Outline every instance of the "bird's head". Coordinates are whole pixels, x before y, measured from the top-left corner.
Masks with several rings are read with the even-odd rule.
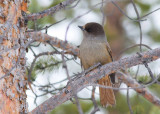
[[[83,32],[84,36],[87,37],[91,36],[92,37],[105,36],[105,33],[103,28],[100,24],[93,22],[89,22],[91,23],[88,23],[83,26],[78,26]]]

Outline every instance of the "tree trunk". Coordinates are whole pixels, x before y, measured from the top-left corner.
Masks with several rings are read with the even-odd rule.
[[[27,111],[26,98],[27,80],[24,66],[26,61],[25,56],[25,44],[26,40],[25,35],[25,27],[24,20],[22,16],[22,12],[25,12],[27,8],[27,4],[26,0],[0,0],[0,51],[0,114],[10,114],[15,113],[13,114],[22,113],[26,113]]]
[[[106,23],[104,27],[106,31],[106,34],[108,38],[106,39],[108,39],[112,50],[113,58],[116,60],[120,57],[119,52],[126,47],[124,47],[126,44],[125,40],[124,28],[122,26],[121,18],[124,16],[115,5],[111,2],[107,4],[104,8],[104,12],[107,17],[105,18],[107,18]],[[115,3],[120,6],[123,10],[126,5],[124,3],[122,4],[118,2]]]

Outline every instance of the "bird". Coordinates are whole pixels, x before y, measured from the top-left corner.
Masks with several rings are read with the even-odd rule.
[[[106,64],[113,61],[112,52],[108,42],[107,43],[107,38],[104,31],[103,27],[99,23],[93,22],[89,22],[91,23],[88,23],[83,26],[77,26],[82,30],[83,34],[83,39],[81,43],[79,48],[80,50],[80,59],[83,69],[86,70],[95,65],[99,63],[102,65]],[[116,105],[116,101],[113,89],[99,87],[100,98],[100,102],[103,107],[112,106]],[[98,80],[98,84],[105,86],[107,86],[112,87],[115,82],[115,73],[112,73],[112,74],[104,76],[104,77]]]

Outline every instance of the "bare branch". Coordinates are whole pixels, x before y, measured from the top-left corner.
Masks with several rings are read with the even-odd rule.
[[[125,16],[129,19],[136,22],[138,21],[138,22],[142,21],[146,21],[146,19],[141,20],[143,19],[133,19],[126,14],[118,5],[119,4],[117,4],[112,0],[113,5],[118,8],[119,11]]]
[[[154,10],[145,15],[141,17],[141,19],[148,16],[157,11],[160,10],[160,8],[158,8]]]
[[[26,19],[31,20],[36,20],[42,18],[51,14],[53,14],[63,9],[67,6],[71,5],[73,2],[78,1],[76,0],[68,0],[64,1],[53,7],[52,7],[49,9],[36,13],[31,14],[25,17]]]
[[[151,78],[152,78],[153,81],[154,79],[154,77],[152,72],[145,60],[142,60],[144,65],[147,69],[149,73]],[[138,51],[137,53],[139,56],[140,58],[141,56],[141,55]]]
[[[128,86],[134,88],[134,90],[145,98],[150,102],[156,106],[158,106],[160,109],[160,99],[154,95],[148,90],[145,88],[141,88],[142,86],[137,82],[135,81],[137,80],[132,79],[132,78],[125,75],[121,75],[123,76],[119,76],[118,78],[123,80],[124,83]],[[149,85],[151,85],[150,83]]]
[[[71,44],[69,44],[66,40],[66,42],[62,40],[58,39],[55,37],[50,36],[46,34],[39,32],[29,32],[31,33],[26,33],[26,37],[29,38],[34,39],[34,41],[43,42],[45,43],[46,42],[53,45],[55,47],[65,50],[65,54],[70,54],[74,55],[79,56],[79,49],[75,46]]]
[[[52,27],[52,26],[57,24],[65,20],[67,18],[65,18],[52,24],[43,28],[36,30],[28,30],[25,32],[33,32],[37,31],[46,30],[46,32],[48,28]],[[36,27],[35,26],[35,28],[36,28]]]
[[[120,51],[117,55],[123,55],[121,54],[128,50],[138,46],[143,46],[151,50],[152,50],[152,48],[145,44],[135,44],[135,45],[128,47]],[[118,59],[120,57],[118,56],[114,58]]]
[[[98,80],[104,76],[113,72],[115,72],[121,69],[124,69],[141,64],[143,64],[143,62],[141,58],[136,54],[129,57],[124,58],[114,62],[104,65],[101,67],[92,71],[86,75],[84,76],[82,75],[79,79],[75,80],[72,80],[75,82],[72,82],[72,85],[75,89],[77,93],[88,85],[93,83]],[[47,100],[39,106],[40,107],[35,109],[30,113],[36,114],[37,110],[43,113],[49,112],[48,111],[53,109],[57,106],[68,100],[73,97],[72,95],[72,91],[71,86],[69,83],[66,88],[65,88],[54,96]],[[133,79],[130,78],[130,77],[123,75],[122,76],[118,76],[119,79],[124,80],[122,81],[130,87],[133,87],[135,91],[136,91],[149,101],[155,105],[160,107],[160,100],[159,98],[155,96],[146,89],[144,88]],[[158,48],[142,53],[142,58],[148,61],[145,62],[149,63],[160,58],[160,48]]]
[[[130,112],[130,114],[134,114],[133,113],[130,102],[129,95],[129,87],[127,87],[127,102]]]
[[[94,110],[90,113],[93,114],[94,114],[101,109],[98,108],[98,106],[95,99],[95,87],[93,86],[91,98],[94,106]]]
[[[142,45],[141,47],[142,41],[142,27],[140,22],[139,20],[138,22],[139,27],[140,31],[140,52],[142,52]],[[138,21],[139,19],[140,19],[140,16],[137,8],[134,2],[134,0],[131,0],[131,2],[133,6],[137,16]]]

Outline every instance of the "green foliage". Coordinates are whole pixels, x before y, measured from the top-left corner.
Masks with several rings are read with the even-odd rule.
[[[159,108],[155,106],[151,103],[149,102],[143,97],[139,95],[134,94],[136,95],[134,95],[131,97],[130,98],[130,102],[132,109],[133,113],[136,114],[159,114],[156,112],[160,109]],[[115,107],[111,108],[112,107],[108,107],[108,111],[111,112],[108,114],[130,114],[128,105],[127,104],[127,100],[125,95],[118,93],[116,96],[117,103]]]
[[[36,30],[42,29],[46,24],[51,23],[55,23],[56,21],[53,16],[49,16],[51,15],[47,16],[43,18],[33,21],[28,21],[28,26],[27,24],[28,28]]]
[[[152,107],[150,111],[149,110],[149,114],[160,114],[160,109],[157,107]]]
[[[117,114],[126,114],[128,111],[128,106],[126,101],[126,97],[122,94],[121,93],[117,93],[116,96],[116,106],[112,107],[108,107],[107,109],[110,113]]]
[[[28,9],[30,13],[36,13],[40,11],[41,10],[39,4],[37,0],[31,0],[30,4],[29,5]]]
[[[160,34],[159,30],[158,30],[154,28],[152,30],[148,32],[148,34],[152,39],[154,41],[158,43],[159,41],[160,43]]]
[[[50,114],[79,114],[77,108],[76,104],[70,103],[72,102],[68,102],[66,103],[61,105],[53,110]],[[90,102],[80,101],[80,103],[82,107],[83,112],[85,113],[89,111],[92,107],[92,102]]]
[[[147,114],[153,105],[141,96],[137,95],[136,95],[132,98],[131,99],[131,103],[132,109],[134,113],[135,114]]]
[[[147,4],[138,0],[135,1],[135,2],[138,6],[139,4],[140,9],[141,7],[142,14],[143,14],[147,12],[148,12],[151,7],[151,5],[149,4]]]
[[[34,69],[31,74],[30,80],[33,81],[35,81],[37,75]],[[28,76],[28,71],[26,71],[26,75]]]
[[[152,91],[156,96],[160,97],[160,91],[159,87],[160,89],[160,84],[151,84],[153,85],[149,86],[150,91]]]
[[[56,21],[54,16],[50,15],[48,16],[47,16],[43,18],[33,21],[29,21],[28,24],[28,28],[33,29],[39,30],[40,29],[44,27],[45,25],[50,23],[51,24],[55,23]],[[52,7],[58,4],[63,1],[65,0],[55,0],[51,3],[52,4],[46,7],[39,6],[41,5],[36,1],[38,0],[32,0],[30,4],[29,5],[29,9],[28,7],[29,12],[34,13],[36,13]]]
[[[151,80],[150,76],[146,75],[147,76],[138,76],[138,82],[140,83],[144,83],[144,84],[150,81]]]
[[[42,73],[54,71],[58,69],[61,64],[61,60],[60,62],[57,58],[50,55],[51,56],[43,57],[42,57],[36,61],[34,68],[33,68],[31,80],[34,81],[36,77],[39,73]]]
[[[158,107],[154,106],[153,104],[149,102],[143,97],[139,95],[138,95],[135,94],[130,97],[130,103],[132,108],[133,114],[157,114],[159,113],[156,113],[160,111]],[[117,94],[116,92],[116,105],[113,107],[111,107],[103,108],[104,109],[110,113],[108,114],[130,114],[129,109],[127,102],[126,95],[123,94],[118,92]],[[78,114],[78,112],[76,104],[72,104],[74,103],[68,101],[68,102],[61,105],[55,108],[50,114]],[[83,101],[80,100],[81,105],[84,112],[84,113],[88,114],[88,113],[91,109],[93,105],[92,102],[88,102],[83,100]],[[99,105],[100,108],[101,107],[102,109],[101,104],[100,106],[99,101],[97,101]]]
[[[38,72],[36,73],[43,73],[41,72],[49,71],[49,72],[53,70],[54,69],[60,68],[59,67],[59,66],[61,63],[62,62],[58,61],[58,59],[52,56],[49,56],[41,58],[36,62],[34,69]]]

